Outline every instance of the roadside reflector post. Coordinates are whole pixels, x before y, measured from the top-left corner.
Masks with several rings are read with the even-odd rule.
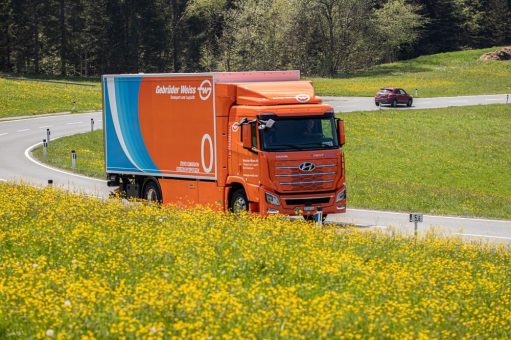
[[[53,184],[53,180],[52,179],[48,179],[48,185],[50,188]]]
[[[48,147],[46,139],[43,139],[43,159],[46,160],[47,152],[47,145]]]
[[[95,119],[91,118],[91,132],[95,131],[94,130],[94,120]]]
[[[50,143],[50,137],[51,133],[49,128],[46,129],[47,139],[46,137],[47,143]]]
[[[415,90],[415,96],[418,97],[419,96],[419,92],[417,88]]]
[[[409,216],[409,220],[410,222],[414,222],[414,235],[417,240],[418,232],[418,223],[421,222],[422,224],[423,220],[423,214],[417,213],[410,213]]]
[[[76,170],[76,154],[75,150],[73,150],[71,151],[72,165],[72,169],[74,173]]]
[[[317,225],[319,226],[323,225],[323,215],[322,208],[320,207],[318,207],[317,211],[314,215],[314,219]]]
[[[77,108],[76,101],[73,101],[72,111],[75,111]]]
[[[510,95],[508,94],[507,93],[506,104],[510,103],[509,102],[509,99]]]

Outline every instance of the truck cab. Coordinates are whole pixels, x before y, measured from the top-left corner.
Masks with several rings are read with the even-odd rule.
[[[310,218],[320,210],[325,215],[335,213],[342,213],[346,211],[345,165],[342,147],[344,143],[344,128],[343,121],[336,119],[332,107],[324,104],[315,96],[311,83],[306,81],[289,82],[268,84],[256,83],[236,84],[237,99],[229,114],[229,155],[227,184],[235,187],[237,191],[231,191],[229,206],[231,210],[248,210],[266,214],[302,215],[306,218]]]

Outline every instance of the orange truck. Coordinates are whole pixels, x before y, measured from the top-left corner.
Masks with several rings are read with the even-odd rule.
[[[316,95],[311,82],[300,80],[300,71],[275,71],[271,72],[225,72],[186,74],[153,74],[107,75],[102,76],[106,172],[109,186],[118,186],[121,193],[126,196],[186,206],[205,205],[224,210],[239,211],[246,210],[264,215],[273,214],[302,215],[308,219],[314,215],[346,212],[345,161],[342,147],[345,139],[343,121],[335,118],[332,107],[326,104]]]

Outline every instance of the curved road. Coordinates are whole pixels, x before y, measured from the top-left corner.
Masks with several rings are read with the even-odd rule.
[[[47,167],[34,161],[31,157],[30,149],[41,143],[46,136],[46,128],[50,129],[52,139],[82,132],[90,131],[90,121],[93,117],[96,128],[102,125],[100,111],[92,113],[57,115],[0,121],[0,181],[9,181],[22,182],[39,186],[47,185],[49,179],[54,180],[54,186],[64,188],[71,191],[99,197],[107,197],[111,190],[106,185],[106,181],[94,179]],[[419,234],[434,228],[445,234],[456,235],[466,238],[500,243],[507,242],[511,243],[511,221],[424,215],[424,223],[419,224]],[[328,219],[332,222],[354,224],[359,226],[384,229],[394,229],[406,232],[413,232],[413,226],[408,220],[408,214],[393,212],[376,211],[359,209],[351,209],[345,214],[331,215]],[[500,103],[506,103],[506,95],[491,95],[448,98],[433,98],[415,99],[414,107],[402,109],[426,108]],[[372,98],[328,97],[324,97],[325,102],[333,106],[336,112],[344,112],[368,110],[378,110]]]

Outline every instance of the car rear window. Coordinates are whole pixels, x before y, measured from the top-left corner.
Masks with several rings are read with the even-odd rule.
[[[392,92],[391,90],[387,89],[382,89],[377,93],[382,94],[387,94]]]

